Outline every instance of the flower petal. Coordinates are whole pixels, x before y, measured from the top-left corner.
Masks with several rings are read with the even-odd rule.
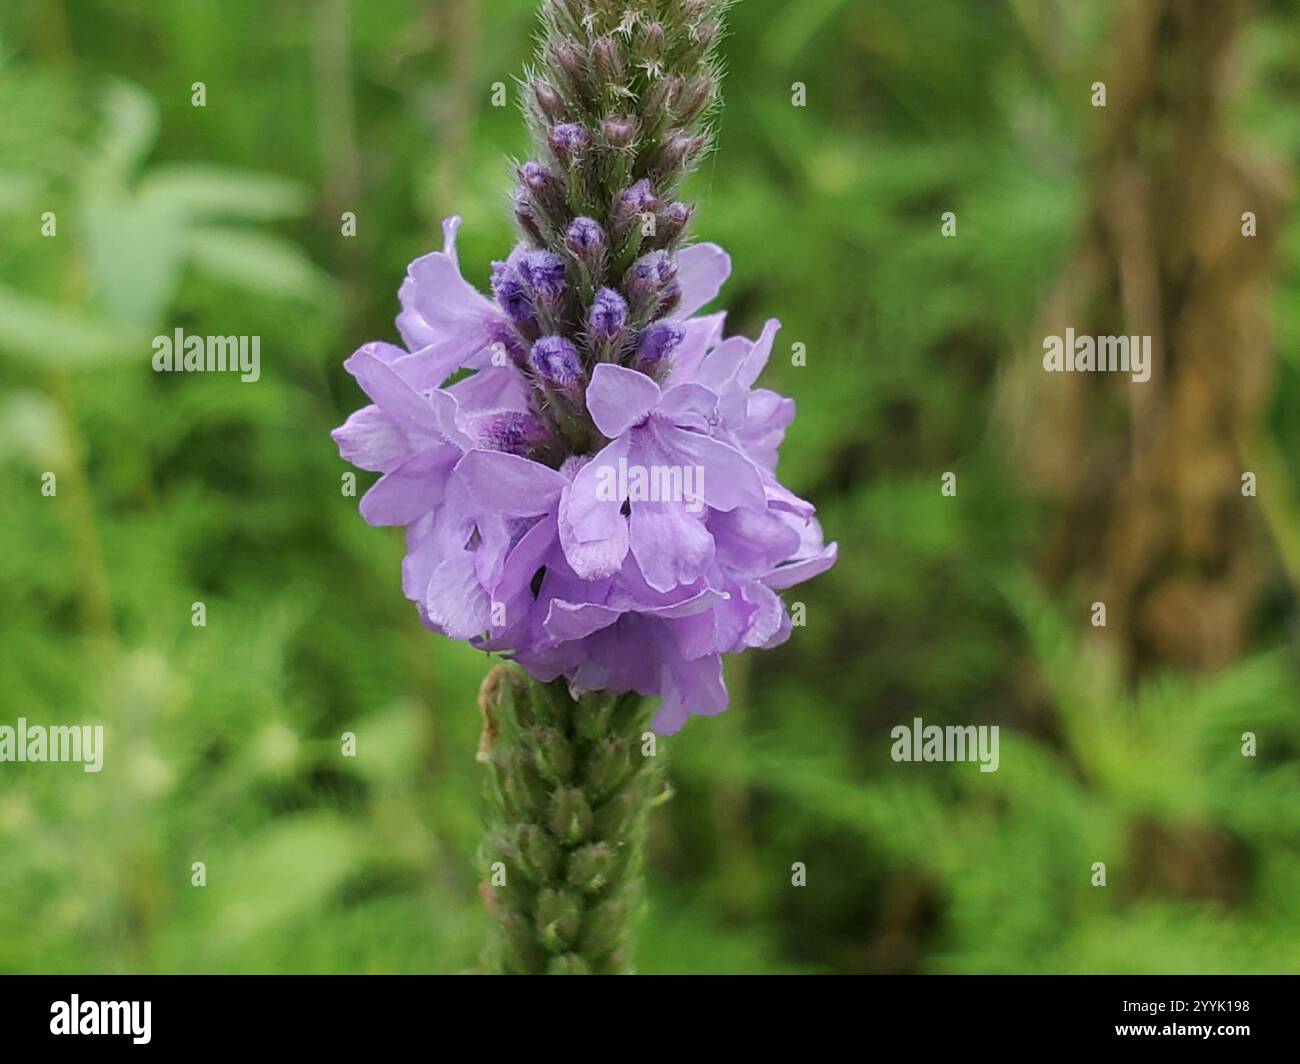
[[[687,318],[714,299],[731,273],[731,260],[729,255],[717,244],[705,243],[690,246],[679,252],[677,258],[677,280],[682,292],[681,301],[672,317],[682,319]]]
[[[695,468],[695,487],[703,501],[715,510],[727,511],[741,507],[759,512],[766,508],[766,496],[761,475],[751,461],[730,445],[702,434],[662,423],[655,419],[655,433],[663,448],[676,460],[674,464]]]
[[[685,506],[677,502],[637,502],[632,504],[629,525],[629,541],[631,550],[647,584],[657,591],[667,592],[682,584],[692,584],[699,580],[714,557],[714,541],[702,521],[686,511]]]
[[[457,463],[455,471],[467,488],[473,501],[486,511],[509,516],[532,516],[548,513],[552,508],[569,482],[557,471],[521,456],[491,450],[471,450]]]
[[[614,439],[645,418],[659,401],[661,393],[659,386],[650,378],[634,370],[609,363],[600,363],[594,369],[586,394],[587,408],[598,429],[608,438]]]

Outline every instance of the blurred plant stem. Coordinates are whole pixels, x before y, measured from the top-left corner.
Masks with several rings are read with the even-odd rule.
[[[447,0],[440,13],[446,27],[447,49],[451,64],[451,75],[447,83],[441,115],[440,148],[436,158],[433,190],[435,218],[450,212],[448,206],[461,201],[475,110],[473,101],[479,82],[479,32],[481,17],[478,0]]]
[[[93,503],[83,462],[86,444],[76,420],[71,397],[71,385],[66,373],[59,372],[51,375],[51,390],[61,413],[69,443],[67,464],[63,470],[61,482],[67,502],[66,514],[81,572],[78,596],[79,610],[85,631],[111,645],[117,641],[112,612],[110,584],[104,563],[102,548],[95,520]]]
[[[656,790],[658,759],[645,754],[642,736],[649,720],[646,702],[638,695],[586,694],[574,700],[563,680],[542,685],[513,666],[499,665],[485,678],[478,700],[485,723],[478,758],[488,766],[489,822],[481,853],[483,901],[498,924],[484,962],[488,971],[500,974],[628,974],[632,969],[632,931],[641,903],[647,821]]]

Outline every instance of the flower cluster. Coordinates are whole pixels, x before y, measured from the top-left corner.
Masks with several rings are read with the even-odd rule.
[[[754,385],[770,354],[778,324],[771,320],[756,341],[723,335],[723,313],[698,314],[719,292],[731,265],[717,245],[682,245],[694,210],[673,193],[708,144],[703,122],[716,97],[715,41],[721,0],[550,0],[540,69],[528,78],[529,113],[543,157],[521,164],[514,204],[522,240],[507,259],[493,264],[490,300],[462,278],[456,251],[457,218],[444,223],[444,249],[414,261],[400,290],[397,326],[406,348],[374,342],[354,353],[345,365],[372,401],[333,433],[345,460],[383,474],[360,503],[366,521],[408,529],[402,586],[429,627],[515,659],[539,680],[566,678],[572,690],[661,695],[655,730],[671,734],[693,713],[715,714],[726,707],[720,655],[782,642],[791,625],[778,591],[827,569],[835,559],[808,504],[781,486],[775,475],[777,450],[794,413],[793,401]]]

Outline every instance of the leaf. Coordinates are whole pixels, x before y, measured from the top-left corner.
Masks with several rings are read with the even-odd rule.
[[[153,167],[137,186],[139,199],[154,209],[177,214],[197,220],[210,220],[227,217],[248,220],[272,220],[300,215],[306,208],[309,194],[302,184],[291,179],[236,169],[202,164],[172,164]]]
[[[145,158],[156,137],[158,126],[157,106],[149,95],[138,87],[125,81],[115,81],[110,83],[105,95],[106,126],[99,153],[86,175],[88,183],[93,186],[107,177],[125,181]]]
[[[86,317],[65,309],[60,305],[33,298],[0,285],[0,348],[39,365],[54,368],[75,368],[124,358],[148,350],[148,339],[142,334],[123,330],[116,324]]]
[[[255,293],[313,300],[321,298],[329,289],[331,280],[294,245],[282,239],[246,230],[220,227],[200,227],[190,231],[188,241],[193,263],[211,276]]]

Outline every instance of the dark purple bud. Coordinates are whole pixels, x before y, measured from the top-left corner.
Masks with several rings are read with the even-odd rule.
[[[536,327],[538,320],[532,298],[516,271],[508,263],[497,261],[492,264],[491,286],[498,304],[506,314],[515,324],[525,328]]]
[[[603,251],[606,244],[601,223],[594,219],[587,219],[573,219],[573,223],[564,235],[564,245],[579,259],[586,260],[593,259]]]
[[[603,82],[607,84],[622,83],[625,74],[626,58],[622,45],[611,36],[602,36],[593,42],[591,50],[594,62]]]
[[[706,110],[714,98],[716,87],[716,80],[711,74],[704,74],[695,78],[685,86],[680,96],[676,113],[678,121],[684,124],[691,122]]]
[[[633,368],[649,376],[658,376],[666,367],[673,352],[682,341],[684,334],[682,326],[675,322],[661,321],[652,325],[642,332],[638,340]]]
[[[702,150],[707,140],[703,135],[695,136],[679,131],[670,134],[662,147],[656,160],[656,168],[663,173],[670,173],[681,170],[690,165]]]
[[[695,209],[694,205],[690,205],[679,202],[673,202],[662,209],[657,216],[657,228],[658,242],[664,246],[670,246],[682,236],[692,217]]]
[[[525,289],[534,300],[553,305],[563,297],[566,289],[565,266],[563,259],[550,251],[529,251],[518,258],[516,269]]]
[[[671,109],[682,87],[682,78],[677,75],[669,75],[654,82],[645,94],[642,113],[647,119],[647,125],[653,126],[659,118]]]
[[[664,250],[649,253],[638,258],[627,272],[624,285],[634,315],[641,321],[649,311],[656,317],[667,287],[675,281],[677,268],[675,259]]]
[[[545,239],[537,219],[536,213],[525,190],[518,190],[513,197],[515,216],[521,228],[536,244],[545,244]]]
[[[663,57],[666,40],[666,35],[663,25],[656,21],[645,24],[641,34],[641,45],[639,53],[643,58],[653,61]]]
[[[606,144],[613,149],[620,150],[629,147],[635,140],[637,127],[635,119],[631,116],[617,115],[606,119],[602,125],[601,130]]]
[[[584,53],[579,43],[567,36],[551,41],[550,49],[554,61],[567,78],[577,87],[582,87],[586,75]]]
[[[655,211],[659,204],[649,180],[644,179],[637,182],[622,192],[619,198],[621,206],[635,215]]]
[[[519,172],[520,177],[527,189],[535,194],[543,194],[555,187],[556,179],[551,170],[543,164],[534,161],[530,161],[523,164]]]
[[[479,416],[471,426],[476,442],[484,448],[527,457],[549,442],[550,434],[546,425],[533,414],[519,411],[502,411]]]
[[[582,367],[577,350],[570,341],[560,336],[545,336],[535,342],[530,355],[530,361],[534,370],[542,381],[561,392],[568,392],[580,387],[582,380]]]
[[[563,123],[553,128],[549,133],[548,141],[558,160],[565,166],[570,165],[584,154],[591,137],[583,126],[573,123]]]
[[[552,122],[560,122],[565,116],[565,106],[560,95],[550,83],[539,80],[533,84],[533,93],[538,109],[545,118]]]
[[[626,325],[628,316],[628,307],[624,298],[617,292],[609,288],[601,288],[596,294],[589,315],[589,327],[593,338],[602,343],[610,343],[620,337]]]

